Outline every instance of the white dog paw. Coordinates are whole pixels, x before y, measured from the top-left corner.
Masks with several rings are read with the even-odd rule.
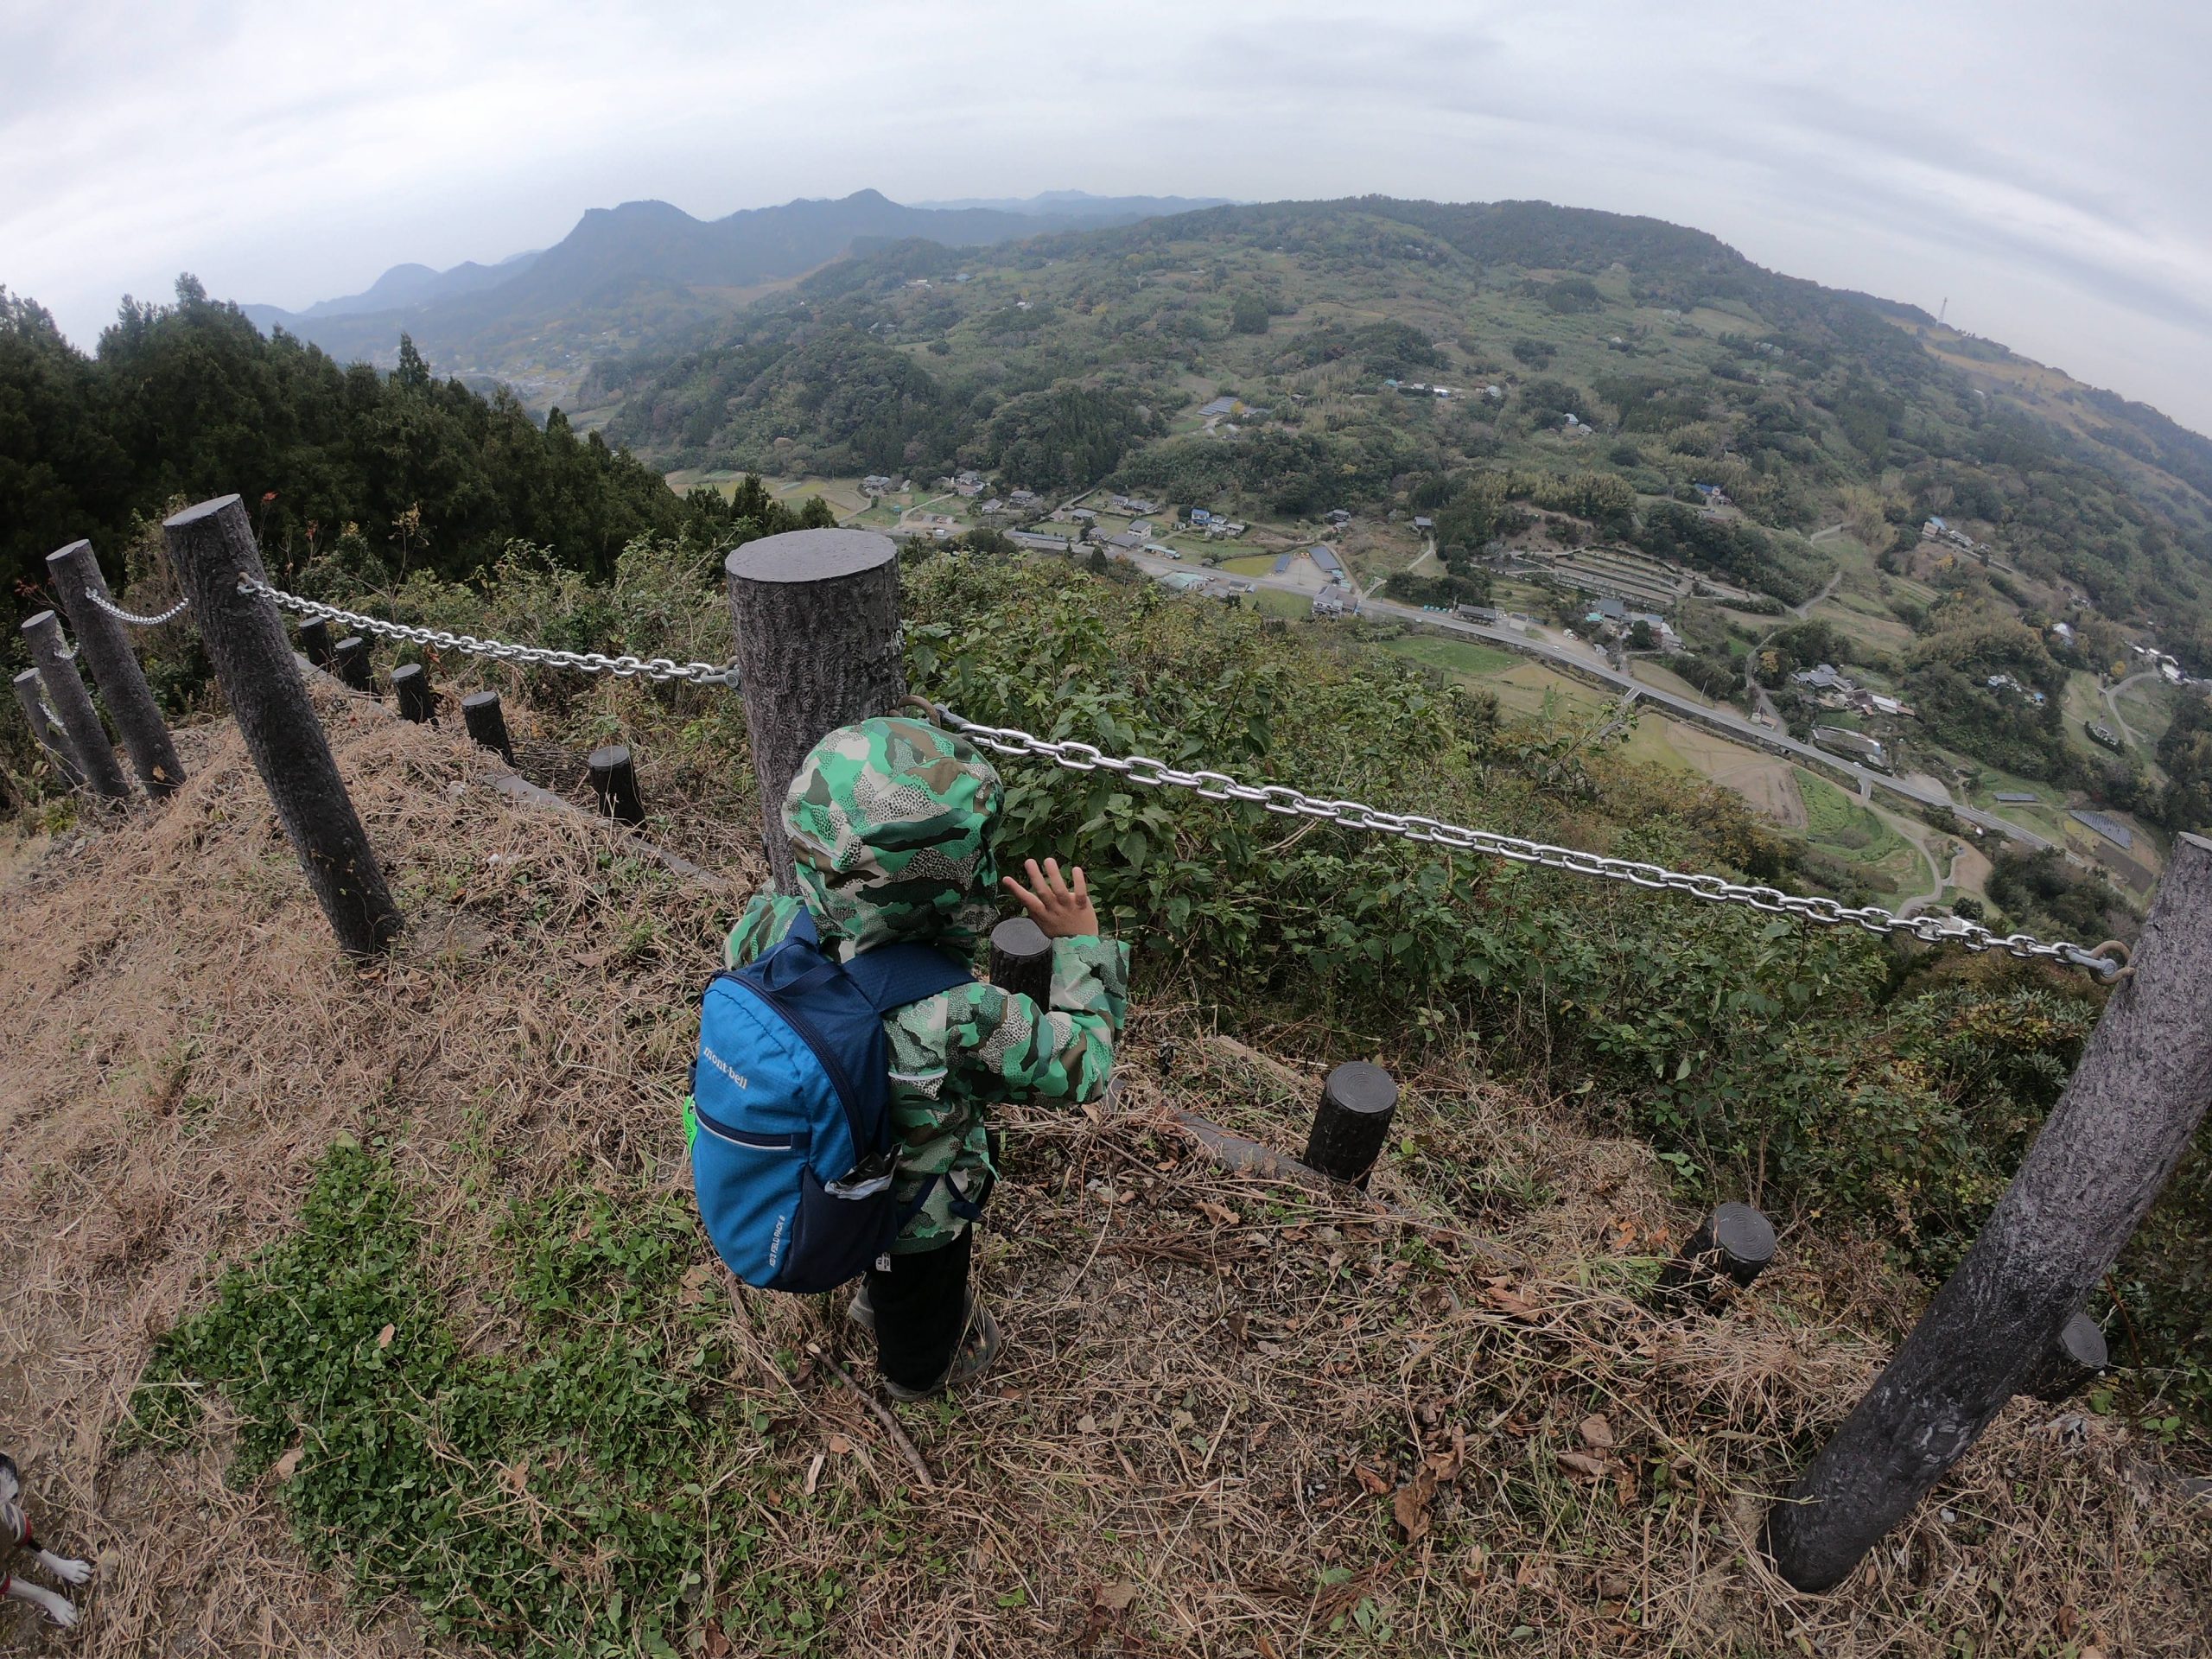
[[[92,1577],[93,1567],[91,1562],[81,1560],[65,1558],[50,1558],[47,1564],[54,1576],[71,1586],[81,1586]]]
[[[78,1624],[79,1615],[75,1606],[58,1598],[46,1607],[47,1616],[54,1625],[65,1630],[73,1628]]]

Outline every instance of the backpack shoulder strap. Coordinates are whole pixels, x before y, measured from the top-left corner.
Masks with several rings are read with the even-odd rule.
[[[844,964],[844,971],[880,1014],[970,982],[974,977],[968,966],[934,947],[916,944],[889,944],[856,956]]]

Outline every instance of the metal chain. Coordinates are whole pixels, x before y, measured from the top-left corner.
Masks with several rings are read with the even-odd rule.
[[[2069,941],[2045,942],[2026,933],[2001,934],[1958,917],[1906,917],[1874,906],[1851,907],[1834,899],[1794,895],[1770,887],[1735,883],[1718,875],[1681,872],[1648,862],[1617,858],[1451,823],[1423,816],[1390,813],[1357,801],[1325,799],[1286,785],[1249,785],[1217,771],[1185,771],[1149,756],[1115,757],[1080,741],[1046,741],[1019,728],[981,726],[938,704],[935,710],[944,726],[995,753],[1038,756],[1075,772],[1108,771],[1138,786],[1190,789],[1202,799],[1250,804],[1275,814],[1328,821],[1351,829],[1659,890],[1679,892],[1708,902],[1738,904],[1825,925],[1855,925],[1879,936],[1903,932],[1930,944],[1955,944],[1974,953],[1997,950],[2023,958],[2043,957],[2082,968],[2108,982],[2123,972],[2123,962]],[[740,685],[738,667],[527,646],[393,622],[302,598],[249,576],[241,581],[238,592],[264,598],[287,609],[397,639],[512,662],[702,684]],[[182,603],[158,618],[135,618],[91,595],[122,620],[145,625],[169,620],[186,607]]]
[[[611,657],[597,652],[577,652],[514,644],[389,621],[291,594],[256,578],[241,579],[238,592],[262,597],[297,613],[345,624],[347,627],[420,645],[479,655],[505,662],[571,669],[586,673],[736,688],[741,684],[738,665],[692,662],[683,664],[665,658],[641,658],[627,654]]]
[[[121,622],[139,626],[160,626],[173,620],[189,607],[189,597],[182,598],[167,610],[156,615],[141,615],[123,609],[106,596],[88,586],[85,590],[85,596],[102,610]]]
[[[1148,756],[1115,757],[1080,741],[1046,741],[1020,729],[977,725],[940,706],[938,712],[947,727],[980,746],[1001,754],[1038,756],[1073,772],[1108,771],[1138,786],[1191,789],[1202,799],[1256,804],[1273,813],[1332,822],[1341,826],[1657,890],[1681,892],[1708,902],[1739,904],[1827,925],[1853,925],[1876,934],[1905,933],[1931,944],[1955,944],[1975,952],[1999,950],[2018,957],[2044,957],[2084,969],[2107,981],[2118,976],[2123,963],[2068,941],[2045,942],[2024,933],[2001,935],[1963,918],[1905,917],[1877,906],[1850,907],[1835,899],[1789,894],[1770,887],[1735,883],[1718,875],[1682,873],[1647,862],[1616,858],[1410,815],[1386,812],[1357,801],[1321,799],[1287,785],[1249,785],[1217,771],[1185,771]]]

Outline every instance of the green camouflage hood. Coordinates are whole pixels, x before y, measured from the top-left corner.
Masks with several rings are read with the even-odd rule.
[[[978,750],[955,736],[913,718],[870,719],[830,733],[809,755],[787,789],[783,812],[805,900],[825,941],[842,939],[848,956],[897,938],[970,949],[994,920],[997,873],[991,834],[1001,799],[1000,777]]]

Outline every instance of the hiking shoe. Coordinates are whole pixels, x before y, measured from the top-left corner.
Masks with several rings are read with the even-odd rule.
[[[968,1324],[961,1343],[947,1371],[932,1383],[923,1388],[910,1388],[884,1377],[883,1389],[893,1399],[904,1402],[919,1402],[978,1376],[995,1361],[1002,1344],[1001,1331],[992,1313],[976,1306],[970,1292]]]

